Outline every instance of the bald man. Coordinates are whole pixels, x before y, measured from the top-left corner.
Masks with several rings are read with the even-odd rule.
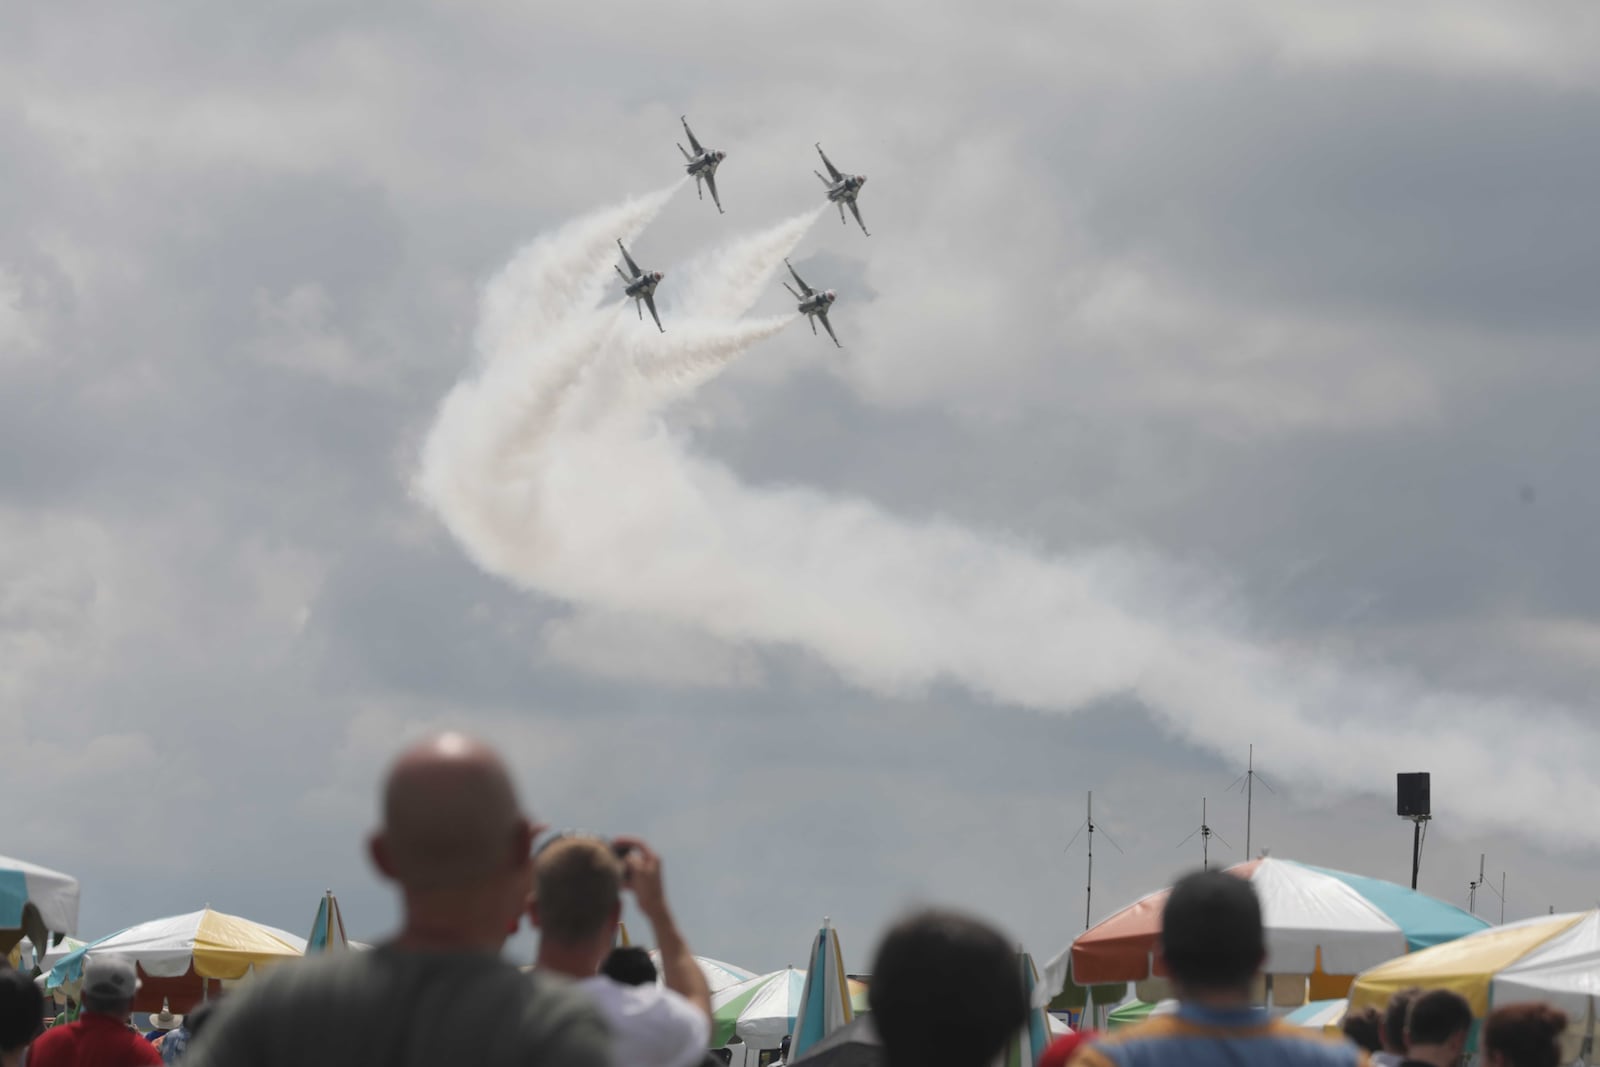
[[[405,749],[390,770],[383,796],[383,826],[368,842],[372,862],[402,895],[403,927],[390,941],[369,952],[340,953],[276,967],[225,1000],[183,1061],[189,1067],[365,1066],[405,1067],[451,1063],[494,1065],[560,1064],[564,1067],[599,1067],[610,1064],[610,1037],[591,1001],[557,978],[521,971],[499,957],[504,941],[527,902],[533,879],[531,844],[537,829],[522,811],[505,766],[486,744],[458,734],[442,734]]]

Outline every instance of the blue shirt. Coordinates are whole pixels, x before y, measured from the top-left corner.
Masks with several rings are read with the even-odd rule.
[[[1348,1040],[1326,1037],[1319,1031],[1298,1027],[1270,1017],[1264,1009],[1217,1010],[1184,1003],[1175,1014],[1154,1017],[1113,1033],[1078,1051],[1072,1062],[1073,1067],[1265,1067],[1368,1067],[1367,1055]]]
[[[174,1064],[186,1050],[189,1036],[187,1028],[180,1028],[168,1032],[160,1050],[165,1064]]]

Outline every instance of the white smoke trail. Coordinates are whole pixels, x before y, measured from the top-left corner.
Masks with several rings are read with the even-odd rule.
[[[814,210],[799,214],[770,228],[738,239],[687,265],[683,305],[690,314],[712,317],[734,317],[746,313],[762,295],[774,288],[774,273],[782,269],[782,260],[791,253],[828,206],[825,202]]]
[[[488,286],[483,297],[476,340],[480,354],[503,357],[515,351],[541,352],[550,330],[570,320],[574,309],[591,309],[614,278],[612,265],[621,261],[616,241],[631,242],[658,213],[685,182],[681,180],[668,187],[578,219],[524,247]]]
[[[1463,789],[1452,800],[1465,816],[1570,842],[1600,843],[1600,827],[1586,816],[1600,805],[1600,785],[1592,774],[1600,733],[1566,709],[1428,690],[1402,673],[1352,669],[1315,652],[1259,640],[1217,606],[1226,602],[1205,583],[1161,561],[1119,549],[1057,558],[946,522],[906,523],[870,503],[799,488],[750,487],[666,429],[654,412],[674,392],[632,388],[630,380],[682,367],[684,381],[695,382],[777,326],[687,318],[669,325],[670,334],[586,326],[587,311],[576,309],[542,338],[539,362],[581,367],[561,396],[459,387],[443,408],[424,456],[418,490],[480,565],[520,585],[605,611],[643,615],[701,629],[729,641],[807,648],[861,687],[898,695],[946,679],[999,702],[1068,713],[1109,694],[1133,694],[1187,739],[1220,752],[1270,745],[1279,774],[1342,791],[1369,791],[1392,767],[1434,767],[1461,781],[1516,783],[1515,790]],[[737,247],[767,249],[740,265],[698,274],[692,293],[699,306],[738,314],[755,289],[743,280],[782,264],[776,227],[769,243],[752,238]],[[517,352],[484,350],[488,368],[524,361]]]

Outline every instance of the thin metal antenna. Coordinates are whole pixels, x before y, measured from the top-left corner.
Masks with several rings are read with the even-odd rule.
[[[1503,870],[1501,884],[1498,889],[1491,883],[1487,883],[1487,888],[1499,898],[1500,904],[1500,915],[1499,924],[1503,926],[1505,919],[1505,873]],[[1480,865],[1479,886],[1486,885],[1482,871],[1482,862],[1480,859]]]
[[[1476,879],[1469,881],[1469,913],[1475,915],[1475,906],[1477,891],[1480,886],[1484,884],[1484,871],[1485,855],[1480,853],[1480,868]]]
[[[1253,804],[1253,783],[1258,780],[1271,792],[1278,792],[1266,779],[1253,769],[1253,744],[1250,744],[1246,774],[1237,779],[1228,789],[1243,788],[1247,798],[1247,830],[1245,860],[1254,858],[1251,850],[1252,838]]]
[[[1176,846],[1180,848],[1198,834],[1202,841],[1203,869],[1209,870],[1209,842],[1212,837],[1216,837],[1223,845],[1231,849],[1231,847],[1221,835],[1212,830],[1207,821],[1207,798],[1202,797],[1202,820],[1200,825]]]
[[[1087,797],[1086,818],[1069,841],[1064,851],[1069,850],[1079,837],[1087,830],[1087,857],[1088,863],[1086,887],[1085,916],[1085,930],[1090,928],[1092,912],[1093,844],[1095,831],[1100,828],[1094,823],[1092,815],[1092,791],[1088,791]],[[1105,830],[1100,831],[1105,834],[1107,841],[1120,853],[1124,852]]]

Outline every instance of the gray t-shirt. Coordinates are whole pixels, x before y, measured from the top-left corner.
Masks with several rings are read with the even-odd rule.
[[[224,1000],[184,1058],[185,1067],[431,1067],[454,1063],[501,1067],[549,1064],[564,1067],[609,1067],[611,1041],[606,1026],[591,1000],[561,978],[519,970],[493,953],[416,952],[380,947],[369,952],[351,952],[282,964],[254,978]]]

